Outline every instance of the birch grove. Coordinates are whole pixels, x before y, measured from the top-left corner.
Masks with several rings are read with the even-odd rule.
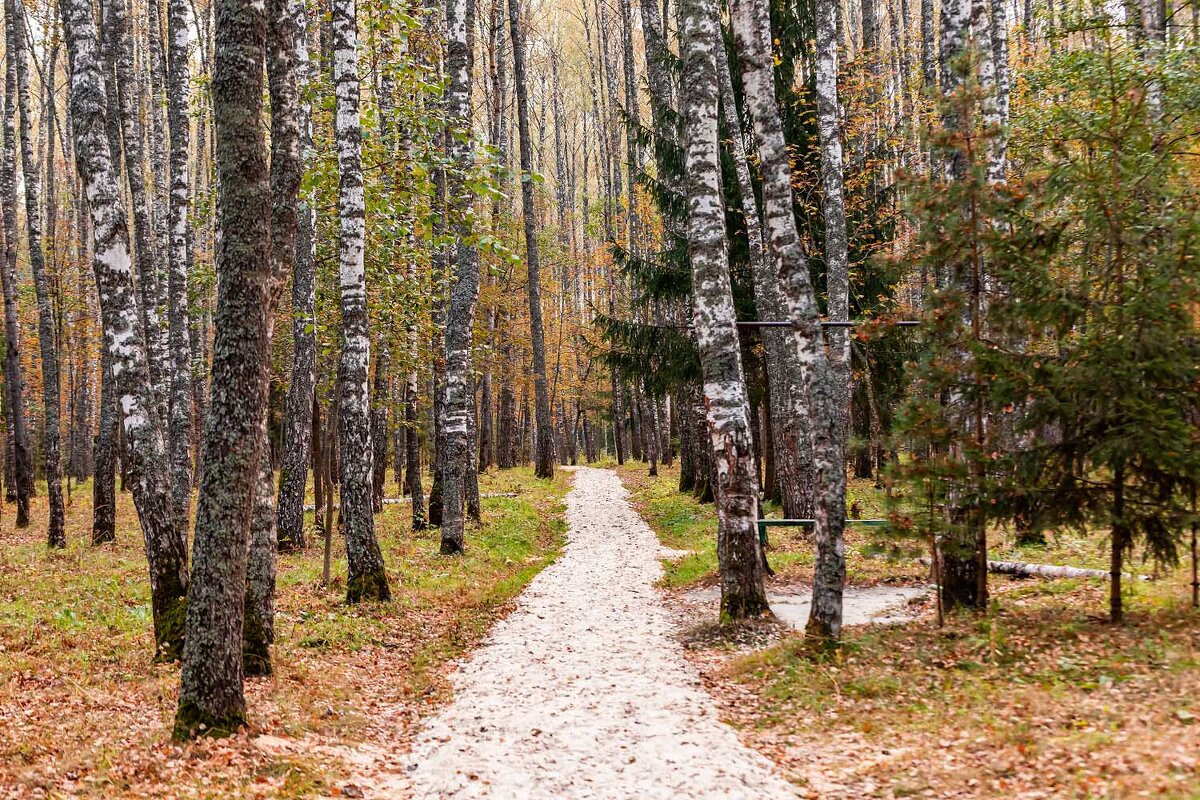
[[[769,620],[791,586],[811,586],[805,647],[838,648],[855,616],[845,600],[874,582],[880,552],[919,566],[939,622],[995,612],[988,565],[1018,563],[1026,576],[1100,576],[1003,548],[1054,547],[1065,530],[1103,536],[1110,618],[1128,621],[1134,557],[1173,569],[1193,553],[1195,462],[1195,86],[1200,13],[1143,2],[1096,8],[1039,0],[819,0],[810,6],[753,0],[461,0],[393,4],[372,0],[4,0],[5,70],[0,158],[4,520],[79,567],[140,537],[147,621],[155,662],[181,662],[176,738],[234,732],[252,718],[244,682],[293,668],[282,623],[317,626],[279,598],[296,588],[386,626],[425,589],[422,569],[460,582],[444,594],[474,608],[474,571],[544,562],[507,546],[496,520],[533,496],[567,492],[581,465],[615,470],[666,544],[704,524],[707,538],[666,564],[664,584],[719,586],[721,623]],[[542,505],[516,526],[526,533],[558,512]],[[447,622],[446,647],[466,649],[474,637]],[[303,639],[319,648],[342,632],[318,631]]]

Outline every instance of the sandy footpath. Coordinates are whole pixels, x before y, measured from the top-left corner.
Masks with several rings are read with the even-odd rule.
[[[672,634],[672,620],[653,584],[661,574],[658,539],[628,503],[626,490],[612,471],[580,467],[567,499],[568,543],[561,558],[531,581],[512,613],[499,623],[485,643],[454,675],[454,701],[427,724],[416,741],[408,769],[415,798],[467,798],[584,800],[726,798],[777,800],[796,796],[767,759],[742,745],[732,729],[718,721],[715,708]]]

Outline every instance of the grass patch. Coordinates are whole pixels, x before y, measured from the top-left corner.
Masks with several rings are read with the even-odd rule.
[[[178,688],[178,666],[154,666],[147,574],[140,530],[128,494],[119,495],[117,543],[96,547],[90,546],[90,489],[77,486],[67,514],[68,549],[50,553],[44,546],[45,494],[33,499],[33,528],[14,532],[10,513],[0,523],[0,762],[0,791],[19,786],[44,796],[299,797],[317,793],[334,779],[328,758],[270,755],[251,745],[249,735],[179,747],[168,741]],[[387,604],[345,605],[345,546],[335,538],[332,586],[321,585],[321,542],[314,536],[307,551],[282,556],[278,565],[275,676],[246,685],[252,732],[291,737],[316,736],[352,741],[371,735],[381,709],[389,709],[390,735],[399,738],[425,707],[448,695],[444,666],[478,642],[507,603],[560,551],[566,530],[564,499],[570,477],[560,471],[552,481],[535,480],[529,468],[483,475],[481,492],[518,496],[483,498],[483,525],[467,527],[467,554],[452,559],[438,555],[438,531],[412,532],[408,504],[387,505],[375,521],[395,600]]]
[[[842,652],[814,659],[796,636],[761,652],[726,661],[715,682],[727,716],[796,776],[819,773],[845,787],[847,797],[868,796],[887,787],[895,797],[914,787],[933,788],[933,796],[992,797],[1044,790],[1049,797],[1126,797],[1144,790],[1155,796],[1194,797],[1200,774],[1195,754],[1200,746],[1200,661],[1200,616],[1188,606],[1177,580],[1148,587],[1130,599],[1130,623],[1111,627],[1095,610],[1103,608],[1106,586],[1079,583],[1070,591],[1034,591],[1025,583],[1018,592],[1001,583],[988,616],[953,615],[941,631],[928,623],[848,629]]]
[[[630,492],[633,503],[666,547],[682,551],[686,554],[676,559],[665,559],[663,585],[672,588],[686,588],[714,583],[718,575],[716,548],[717,515],[714,504],[701,504],[693,495],[678,493],[679,466],[659,467],[658,477],[648,477],[646,464],[628,461],[616,470]],[[846,535],[847,577],[849,584],[872,585],[880,583],[921,583],[927,571],[909,558],[897,559],[882,551],[879,537],[868,530],[850,526]],[[768,558],[777,575],[773,582],[781,584],[810,582],[814,549],[810,529],[777,527],[769,529]],[[885,496],[870,480],[851,480],[848,485],[848,505],[857,504],[861,518],[878,518],[885,515]],[[783,513],[775,503],[766,503],[767,517],[780,517]]]

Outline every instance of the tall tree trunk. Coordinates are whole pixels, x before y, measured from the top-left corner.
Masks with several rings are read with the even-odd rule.
[[[193,468],[192,462],[193,408],[192,363],[188,301],[188,286],[191,270],[191,233],[188,220],[189,196],[189,156],[190,130],[188,42],[189,33],[188,4],[185,0],[168,0],[168,71],[167,78],[168,126],[170,138],[169,164],[170,172],[168,273],[167,277],[170,357],[169,440],[173,490],[173,506],[178,525],[186,531],[188,525]]]
[[[535,411],[537,430],[537,448],[535,458],[535,475],[540,478],[551,478],[554,471],[554,441],[546,373],[545,344],[541,304],[541,282],[534,207],[532,163],[532,144],[530,136],[524,33],[521,27],[520,0],[509,0],[510,35],[513,47],[514,76],[518,115],[521,175],[522,209],[526,248],[526,261],[528,270],[527,287],[530,311],[530,323],[535,395]]]
[[[314,440],[313,396],[316,362],[315,275],[315,235],[316,213],[313,195],[307,191],[301,195],[297,210],[298,220],[292,283],[292,332],[294,347],[292,377],[285,403],[283,458],[280,477],[277,538],[281,550],[301,549],[306,545],[303,507],[311,448]],[[294,2],[292,9],[296,21],[294,65],[298,80],[305,86],[310,82],[311,73],[308,49],[307,14],[305,3]],[[299,118],[301,157],[306,163],[314,157],[311,110],[306,91],[301,91]]]
[[[335,129],[338,143],[340,240],[339,249],[343,346],[339,370],[340,519],[346,538],[348,568],[347,599],[352,603],[362,600],[390,600],[391,595],[381,552],[376,539],[371,502],[372,460],[370,436],[368,380],[369,340],[364,256],[366,231],[361,154],[361,128],[359,110],[359,78],[357,70],[357,25],[355,0],[333,0],[334,80],[336,99]]]
[[[157,659],[178,659],[182,649],[188,580],[186,532],[178,528],[170,508],[170,486],[164,442],[152,388],[144,343],[140,335],[125,210],[120,198],[119,177],[109,148],[105,86],[92,6],[83,0],[60,0],[59,6],[71,61],[71,118],[74,134],[76,164],[82,178],[90,205],[93,242],[93,264],[100,302],[115,400],[126,440],[133,496],[144,534],[149,565]]]
[[[822,213],[824,224],[824,243],[829,319],[840,322],[849,321],[849,269],[843,171],[841,114],[838,99],[838,34],[834,3],[830,0],[818,0],[815,5],[817,34],[815,82],[819,140],[821,152]],[[834,397],[843,447],[849,427],[851,370],[849,329],[834,327],[826,333],[834,383]],[[870,57],[877,60],[878,30],[868,28],[868,17],[876,14],[874,3],[863,2],[864,46]]]
[[[105,38],[111,37],[115,66],[115,89],[118,103],[120,127],[134,230],[134,257],[137,274],[140,318],[146,343],[152,384],[160,420],[168,421],[166,399],[163,393],[164,369],[162,332],[158,313],[159,279],[158,250],[146,188],[146,160],[141,119],[137,103],[133,37],[126,0],[105,0]],[[154,93],[150,109],[152,119],[159,113],[154,103],[159,95]]]
[[[470,130],[472,54],[475,0],[449,0],[446,7],[448,38],[447,64],[448,78],[447,104],[448,134],[448,153],[455,167],[447,179],[448,206],[456,237],[446,322],[445,351],[444,437],[441,549],[442,554],[462,553],[464,546],[464,516],[465,483],[472,464],[473,442],[470,437],[474,402],[471,375],[471,334],[479,287],[478,253],[469,238],[469,223],[466,217],[471,201],[465,179],[473,164],[472,144],[467,134]]]
[[[17,103],[19,107],[22,168],[25,189],[26,225],[28,236],[28,249],[37,299],[39,324],[38,328],[43,385],[44,418],[44,462],[49,499],[48,546],[57,548],[66,547],[60,449],[60,400],[58,348],[49,282],[41,238],[40,166],[34,152],[26,43],[28,42],[24,6],[20,0],[5,0],[7,52],[9,61],[14,61],[17,75]]]
[[[6,348],[4,365],[10,451],[14,470],[8,484],[14,488],[17,506],[16,525],[20,529],[29,525],[29,500],[33,493],[34,468],[24,407],[24,380],[21,356],[21,337],[16,270],[18,249],[17,193],[16,170],[17,136],[16,129],[18,84],[16,46],[7,49],[4,106],[4,136],[3,149],[0,153],[0,192],[3,196],[4,262],[0,267],[0,285],[3,295],[5,319]],[[8,34],[11,43],[16,32]]]
[[[243,691],[243,625],[250,533],[262,448],[267,387],[268,305],[271,277],[271,200],[267,161],[261,124],[263,72],[267,33],[266,6],[244,0],[220,0],[216,10],[216,48],[212,89],[218,174],[217,214],[222,243],[217,253],[218,289],[212,369],[212,392],[205,424],[191,584],[188,600],[187,633],[174,735],[178,739],[231,735],[245,722],[246,706]]]
[[[795,347],[787,331],[765,327],[761,332],[766,352],[767,377],[770,384],[770,405],[774,473],[779,485],[784,514],[788,518],[811,518],[814,513],[813,467],[811,442],[807,433],[810,423],[807,405],[802,402],[802,381]],[[734,147],[734,162],[750,251],[752,275],[757,310],[762,319],[781,320],[787,317],[783,290],[766,248],[757,197],[754,191],[750,166],[750,147],[738,117],[727,56],[723,47],[717,53],[725,119]]]
[[[720,186],[716,49],[722,46],[716,0],[685,0],[680,7],[683,67],[682,95],[688,134],[685,167],[688,203],[689,253],[692,267],[695,311],[694,321],[700,355],[712,449],[716,456],[718,491],[718,554],[721,576],[721,619],[725,621],[755,616],[768,611],[756,523],[758,498],[751,437],[748,400],[743,375],[730,278]]]
[[[794,215],[790,166],[775,94],[769,13],[765,0],[732,0],[731,18],[747,101],[752,116],[762,174],[765,233],[776,271],[783,279],[803,383],[803,403],[809,408],[812,420],[810,428],[816,473],[817,495],[815,537],[817,546],[812,609],[806,631],[819,640],[835,639],[840,635],[843,585],[845,573],[843,534],[845,514],[845,470],[834,379],[825,353],[815,297],[807,263],[802,250]]]
[[[302,177],[300,87],[296,57],[296,39],[303,34],[303,4],[296,0],[270,0],[268,5],[267,68],[271,108],[271,162],[270,166],[271,226],[271,255],[266,294],[264,359],[269,358],[277,304],[289,274],[293,274],[297,247],[298,195]],[[243,668],[246,675],[260,676],[272,673],[270,647],[274,640],[274,599],[278,542],[275,497],[266,406],[264,402],[260,437],[262,444],[251,521],[251,535],[247,571],[243,633]],[[263,361],[264,380],[269,380],[269,361]]]
[[[985,608],[987,603],[986,533],[978,524],[967,524],[942,547],[940,571],[942,607],[948,610],[958,607]],[[969,44],[974,0],[943,0],[941,16],[940,67],[941,91],[946,102],[942,115],[942,125],[948,131],[959,130],[966,120],[960,120],[952,99],[965,80],[956,67]],[[963,180],[968,166],[962,154],[952,154],[942,166],[945,180]]]
[[[377,351],[371,403],[372,488],[371,497],[373,513],[382,512],[384,488],[386,479],[388,432],[388,412],[390,401],[390,396],[388,376],[390,371],[390,352],[386,340],[381,338]]]

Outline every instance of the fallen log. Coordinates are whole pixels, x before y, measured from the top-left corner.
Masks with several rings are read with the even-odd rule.
[[[995,561],[989,560],[987,564],[989,573],[1026,577],[1061,578],[1102,579],[1107,580],[1111,577],[1109,571],[1064,566],[1040,564],[1016,561]]]
[[[1037,577],[1054,579],[1061,578],[1095,579],[1108,580],[1111,576],[1107,570],[1087,569],[1068,566],[1050,565],[1016,561],[997,561],[989,560],[987,564],[989,573],[1007,575],[1026,578]],[[1148,576],[1142,575],[1134,576],[1123,572],[1123,578],[1135,578],[1139,580],[1149,580]],[[927,565],[931,562],[928,557],[918,558],[919,563]]]

